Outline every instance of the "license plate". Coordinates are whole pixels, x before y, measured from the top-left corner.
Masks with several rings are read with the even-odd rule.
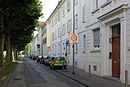
[[[59,66],[63,66],[63,64],[59,64]]]

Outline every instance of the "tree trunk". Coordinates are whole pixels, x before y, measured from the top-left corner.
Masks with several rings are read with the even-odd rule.
[[[11,63],[13,59],[12,54],[12,48],[10,44],[10,61]]]
[[[0,67],[1,69],[4,65],[4,57],[3,53],[4,47],[4,41],[5,37],[4,30],[3,17],[1,13],[0,17],[0,21],[1,25],[0,28],[1,26],[0,35]]]
[[[2,33],[0,33],[0,67],[1,69],[4,65],[4,57],[3,53],[4,47],[4,34]]]
[[[7,34],[6,37],[6,63],[9,64],[10,62],[10,34]]]

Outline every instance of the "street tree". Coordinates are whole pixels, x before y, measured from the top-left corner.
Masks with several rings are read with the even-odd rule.
[[[41,11],[42,7],[41,2],[38,0],[6,0],[1,0],[0,3],[0,67],[3,67],[4,64],[3,59],[3,55],[4,45],[5,43],[3,42],[6,42],[7,60],[7,62],[10,62],[11,58],[12,49],[15,50],[13,49],[23,50],[26,45],[31,41],[33,37],[32,36],[34,30],[37,25],[38,21],[38,18],[42,15]],[[6,41],[4,41],[5,39],[5,35],[6,37]]]

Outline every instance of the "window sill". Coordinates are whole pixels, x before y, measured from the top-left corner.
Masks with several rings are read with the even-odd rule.
[[[112,1],[111,0],[107,2],[102,5],[101,4],[101,8],[103,8],[111,3]]]
[[[82,23],[86,23],[86,21],[82,21]]]
[[[81,52],[84,54],[88,52],[86,51]]]
[[[101,49],[99,48],[94,48],[90,51],[93,52],[101,52]]]
[[[128,51],[130,51],[130,47],[128,47]]]
[[[97,13],[95,12],[99,11],[100,8],[95,9],[93,12],[92,10],[92,14]]]

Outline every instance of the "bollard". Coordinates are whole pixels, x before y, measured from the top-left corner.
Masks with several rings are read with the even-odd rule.
[[[128,71],[125,71],[125,87],[128,87]]]
[[[91,80],[91,65],[89,65],[89,80]]]

